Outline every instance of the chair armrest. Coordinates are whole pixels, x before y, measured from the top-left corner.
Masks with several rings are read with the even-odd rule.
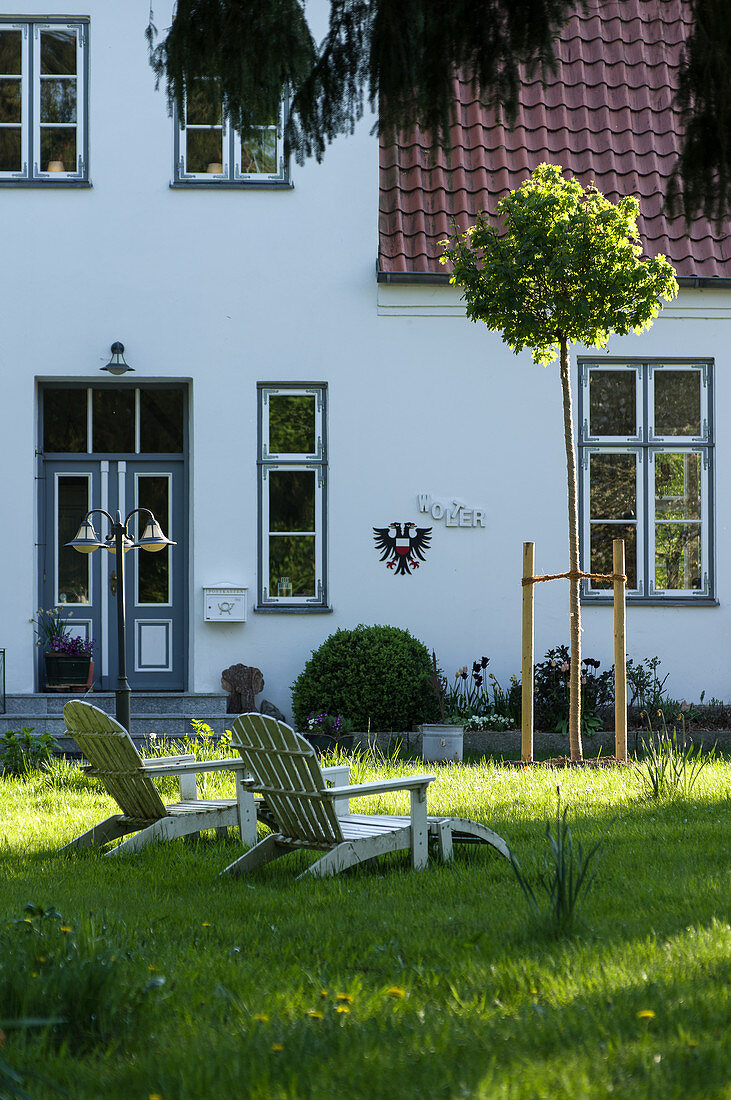
[[[143,767],[147,768],[157,766],[170,766],[195,761],[195,755],[191,753],[187,754],[175,755],[167,757],[155,757],[142,759]]]
[[[241,758],[230,758],[221,760],[203,761],[190,760],[180,764],[164,765],[159,765],[156,761],[149,766],[145,764],[145,774],[156,777],[182,775],[192,773],[211,772],[225,770],[241,772],[246,772],[246,766]]]
[[[417,790],[421,788],[425,789],[436,777],[432,775],[415,775],[351,785],[344,787],[332,787],[321,791],[324,798],[336,798],[347,793],[350,798],[401,790]]]

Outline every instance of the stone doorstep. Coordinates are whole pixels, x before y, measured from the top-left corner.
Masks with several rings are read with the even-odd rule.
[[[222,693],[146,693],[133,691],[131,697],[132,718],[144,715],[177,715],[188,718],[192,717],[225,716],[228,696]],[[30,716],[61,715],[64,704],[72,698],[81,698],[110,713],[114,713],[115,703],[115,692],[54,692],[52,693],[10,694],[6,695],[6,712],[0,715],[0,721]]]

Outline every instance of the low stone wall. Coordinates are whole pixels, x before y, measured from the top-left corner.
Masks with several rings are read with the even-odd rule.
[[[521,750],[521,730],[505,731],[465,732],[464,737],[464,754],[519,758]],[[364,749],[373,744],[387,756],[393,751],[398,743],[402,743],[404,750],[421,753],[421,734],[416,732],[406,733],[355,733],[354,746]],[[569,750],[568,736],[553,732],[535,732],[533,749],[534,758],[568,755]],[[615,752],[615,731],[599,731],[595,734],[582,738],[584,757],[613,756]],[[687,740],[708,750],[717,745],[720,751],[731,752],[731,731],[690,730],[687,734]],[[645,730],[629,730],[627,736],[627,750],[631,754],[640,749]]]

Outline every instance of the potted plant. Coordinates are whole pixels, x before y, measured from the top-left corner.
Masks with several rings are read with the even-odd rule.
[[[425,761],[461,761],[463,757],[464,724],[480,706],[484,693],[484,670],[489,662],[487,657],[474,661],[471,676],[466,665],[456,671],[454,683],[450,689],[446,678],[437,665],[436,656],[433,650],[431,683],[441,722],[421,725],[422,743],[422,756]]]
[[[315,711],[309,714],[307,720],[307,729],[304,735],[309,742],[316,749],[321,752],[337,747],[344,751],[350,751],[353,746],[352,724],[349,720],[338,715],[334,716],[324,711],[320,712]]]
[[[47,610],[39,609],[34,619],[39,646],[44,647],[44,657],[46,668],[46,687],[51,689],[88,686],[91,682],[93,668],[92,659],[94,640],[73,636],[61,615],[60,607]]]

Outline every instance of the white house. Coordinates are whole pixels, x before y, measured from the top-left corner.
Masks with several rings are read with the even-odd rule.
[[[611,196],[639,194],[645,249],[665,252],[677,267],[682,291],[646,335],[612,339],[606,351],[578,348],[575,365],[585,567],[604,565],[612,536],[625,535],[629,553],[628,653],[660,656],[676,696],[729,696],[728,641],[731,624],[731,504],[726,477],[731,460],[721,425],[731,412],[731,241],[702,220],[688,228],[663,216],[662,197],[680,139],[671,97],[685,28],[682,3],[597,2],[592,14],[574,19],[562,38],[560,63],[547,88],[526,77],[519,120],[510,131],[461,91],[463,116],[450,155],[429,153],[417,134],[381,150],[368,122],[330,147],[322,165],[288,163],[276,127],[262,127],[261,140],[247,146],[225,124],[206,126],[191,109],[186,129],[170,116],[149,66],[144,32],[149,5],[90,0],[70,14],[68,0],[16,0],[0,21],[0,345],[3,537],[0,547],[0,649],[5,648],[7,694],[29,702],[44,688],[31,618],[38,607],[67,608],[75,630],[95,637],[96,687],[113,689],[117,667],[112,555],[80,556],[66,546],[89,509],[152,508],[175,545],[158,555],[127,555],[128,676],[134,692],[218,694],[222,669],[239,661],[262,668],[267,698],[289,713],[289,687],[313,649],[337,628],[376,622],[404,626],[436,652],[446,672],[484,653],[501,681],[519,671],[522,542],[534,540],[540,573],[568,568],[565,468],[558,367],[539,368],[466,319],[458,291],[447,284],[437,245],[455,212],[462,226],[545,159],[558,163]],[[537,592],[536,652],[568,639],[568,590],[558,581]],[[584,592],[584,652],[612,664],[612,625],[605,590]],[[373,531],[391,526],[391,538],[432,529],[422,555],[384,561]],[[112,376],[104,370],[118,341],[132,372]],[[163,29],[171,16],[171,2],[156,4],[156,23]],[[326,4],[312,5],[325,32]]]

